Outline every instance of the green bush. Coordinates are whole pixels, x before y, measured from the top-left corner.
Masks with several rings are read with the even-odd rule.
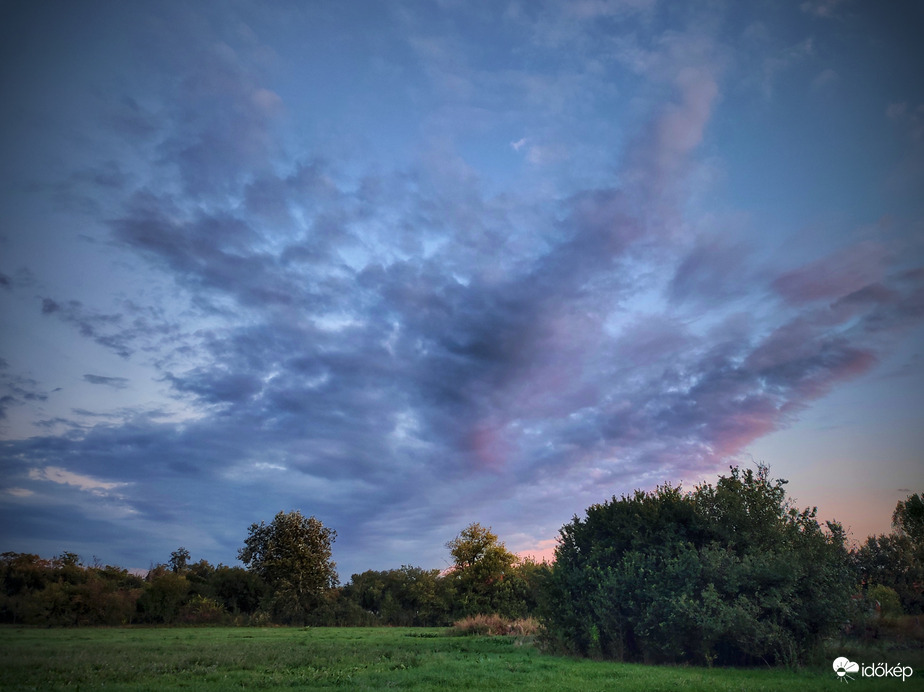
[[[730,477],[721,477],[716,486],[702,485],[689,494],[669,485],[590,507],[584,520],[577,518],[562,528],[544,610],[546,635],[552,645],[583,655],[646,662],[683,662],[730,665],[794,663],[806,660],[844,619],[851,586],[842,529],[833,523],[825,533],[815,519],[815,510],[796,511],[786,500],[782,481],[771,482],[765,466],[756,473],[733,468]]]
[[[867,592],[866,596],[867,600],[878,604],[878,611],[881,617],[901,617],[904,613],[901,602],[897,593],[893,588],[877,584],[870,587]]]
[[[186,624],[218,624],[226,622],[229,618],[223,605],[216,600],[198,595],[194,596],[180,608],[178,616],[179,621]]]

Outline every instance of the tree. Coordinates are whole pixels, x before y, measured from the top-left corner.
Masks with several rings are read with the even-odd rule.
[[[549,582],[545,618],[550,638],[569,651],[624,660],[731,664],[792,663],[805,660],[843,620],[852,586],[841,526],[830,522],[825,532],[815,519],[815,510],[797,511],[786,499],[782,480],[772,481],[765,465],[756,473],[732,467],[730,476],[720,477],[716,485],[701,485],[689,493],[668,485],[589,507],[584,520],[577,517],[562,528]]]
[[[897,502],[892,518],[892,525],[896,532],[909,538],[919,551],[924,551],[924,497],[920,494],[912,494],[906,500]]]
[[[924,612],[924,526],[924,499],[921,494],[914,494],[898,502],[892,516],[893,533],[887,535],[869,536],[864,543],[850,552],[850,559],[858,580],[865,591],[876,585],[894,590],[900,599],[903,610],[908,614],[917,615]]]
[[[360,574],[353,574],[349,584],[343,588],[341,595],[344,599],[353,603],[366,615],[368,623],[395,626],[432,626],[449,624],[448,605],[443,597],[438,570],[425,570],[419,567],[403,565],[400,569],[381,571],[368,570]]]
[[[146,577],[147,586],[138,601],[138,608],[144,619],[150,622],[171,623],[175,620],[183,604],[187,601],[190,591],[190,585],[186,577],[167,569],[166,565],[158,565],[149,571]]]
[[[171,553],[169,563],[172,571],[176,574],[180,574],[186,571],[188,562],[191,556],[188,550],[184,547],[181,547]]]
[[[455,588],[459,616],[494,613],[505,615],[519,615],[510,611],[515,610],[519,592],[526,590],[526,585],[513,580],[518,557],[507,550],[496,534],[475,522],[461,531],[459,535],[445,544],[455,561],[449,577]]]
[[[280,511],[270,524],[252,524],[244,546],[238,553],[238,558],[262,579],[271,591],[269,609],[275,618],[284,622],[304,623],[311,612],[323,604],[326,593],[337,585],[338,579],[334,563],[331,559],[331,544],[336,538],[336,531],[325,527],[315,516],[306,518],[298,510],[285,513]]]
[[[906,535],[895,533],[885,535],[869,536],[864,543],[850,552],[850,559],[860,585],[867,590],[872,586],[879,585],[893,589],[899,596],[903,610],[910,615],[918,615],[924,612],[924,593],[921,588],[924,583],[924,563],[910,538]]]
[[[240,613],[247,614],[253,614],[258,608],[265,591],[265,586],[257,574],[239,567],[231,567],[219,565],[210,577],[209,584],[211,591],[215,598],[222,602],[227,611],[235,616]]]

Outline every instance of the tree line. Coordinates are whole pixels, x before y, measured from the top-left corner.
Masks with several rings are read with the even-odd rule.
[[[143,577],[111,565],[84,565],[75,553],[66,553],[49,560],[34,554],[6,552],[0,555],[0,623],[59,626],[152,624],[323,625],[350,626],[446,626],[471,615],[492,613],[511,619],[527,617],[537,612],[541,579],[550,569],[548,564],[522,559],[507,550],[496,534],[474,522],[446,544],[455,563],[446,571],[404,565],[399,568],[353,574],[348,584],[340,585],[331,549],[337,533],[315,518],[293,511],[278,513],[270,524],[253,524],[238,557],[246,567],[214,565],[204,560],[192,563],[189,551],[182,547],[171,553],[167,562],[154,566]]]
[[[918,493],[896,504],[891,534],[872,536],[851,549],[839,523],[819,524],[815,509],[798,509],[787,499],[783,480],[772,480],[765,465],[755,471],[733,467],[730,474],[686,492],[669,484],[594,505],[562,528],[553,564],[517,558],[490,529],[473,523],[445,544],[454,563],[444,572],[411,566],[356,574],[340,586],[331,548],[337,533],[317,519],[295,511],[278,513],[270,523],[252,524],[237,556],[245,567],[195,562],[184,547],[141,577],[114,566],[85,565],[71,552],[47,560],[28,553],[0,554],[0,622],[44,625],[233,624],[445,626],[469,616],[493,614],[506,618],[536,617],[541,621],[547,646],[576,654],[635,661],[735,664],[794,664],[810,658],[825,638],[878,611],[885,615],[924,613],[924,501]]]

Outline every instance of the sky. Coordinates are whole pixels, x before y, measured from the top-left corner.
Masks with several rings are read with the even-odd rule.
[[[910,1],[664,2],[658,0],[306,2],[49,2],[5,2],[0,40],[0,549],[51,556],[66,551],[124,567],[147,568],[183,545],[195,559],[234,565],[249,526],[295,508],[338,532],[332,551],[342,581],[366,569],[449,566],[447,542],[473,521],[491,527],[513,552],[550,557],[560,528],[592,504],[664,483],[712,483],[732,465],[768,464],[796,504],[843,523],[853,540],[888,531],[894,503],[924,489],[924,47],[924,7]]]

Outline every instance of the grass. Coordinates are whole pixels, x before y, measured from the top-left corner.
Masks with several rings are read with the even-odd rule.
[[[483,636],[445,637],[446,629],[418,628],[173,628],[35,629],[0,627],[0,690],[37,690],[75,689],[140,690],[319,689],[490,690],[702,690],[830,690],[838,682],[829,663],[800,670],[661,667],[595,661],[545,655],[524,638]],[[924,675],[919,663],[907,689],[915,689]],[[895,689],[885,681],[869,681],[876,689]]]

